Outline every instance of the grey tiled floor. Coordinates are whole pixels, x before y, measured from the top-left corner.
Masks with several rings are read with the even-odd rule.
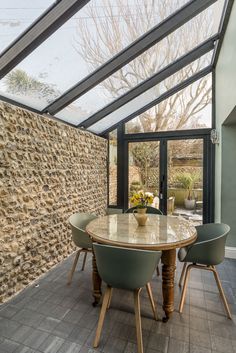
[[[87,260],[86,271],[80,272],[81,260],[70,287],[66,285],[67,275],[72,263],[73,257],[70,257],[38,281],[38,286],[33,285],[22,292],[10,301],[0,307],[0,353],[101,353],[130,353],[137,352],[132,294],[122,291],[114,291],[111,307],[106,316],[103,332],[99,348],[95,350],[92,346],[100,308],[95,308],[91,305],[92,301],[91,288],[91,257]],[[234,317],[233,322],[226,318],[224,311],[212,274],[205,271],[193,270],[190,280],[184,312],[181,316],[176,310],[167,325],[152,319],[150,305],[145,290],[142,291],[141,305],[142,309],[142,324],[145,353],[214,353],[218,352],[227,353],[236,353],[236,279],[236,261],[226,259],[224,263],[217,268],[220,276]],[[154,277],[152,283],[153,291],[158,303],[158,310],[160,319],[163,314],[161,307],[161,278]],[[175,303],[177,308],[179,302],[180,292],[177,282],[175,288]],[[177,265],[176,282],[180,274],[181,264]]]

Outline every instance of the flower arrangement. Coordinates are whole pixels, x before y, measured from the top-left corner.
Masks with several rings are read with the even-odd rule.
[[[130,199],[130,201],[132,205],[137,207],[138,208],[145,208],[153,203],[154,197],[152,193],[148,192],[139,191],[139,192],[134,194]]]

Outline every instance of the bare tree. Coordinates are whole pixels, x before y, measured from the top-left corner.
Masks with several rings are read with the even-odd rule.
[[[93,2],[86,6],[86,16],[89,21],[84,18],[78,19],[75,47],[77,51],[86,61],[91,72],[108,60],[151,28],[184,4],[187,0],[102,0],[96,7]],[[208,9],[181,27],[125,66],[101,83],[104,89],[104,94],[110,98],[117,98],[199,44],[211,35],[213,31],[213,20],[212,9]],[[170,129],[172,130],[197,126],[201,126],[199,113],[211,102],[211,84],[209,77],[205,77],[159,104],[138,117],[127,125],[133,131],[157,131]],[[195,73],[205,66],[209,60],[209,56],[206,55],[162,82],[154,88],[156,97]]]

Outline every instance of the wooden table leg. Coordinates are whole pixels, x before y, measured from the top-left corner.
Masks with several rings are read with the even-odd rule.
[[[93,295],[94,299],[93,306],[95,306],[100,303],[99,302],[102,295],[101,288],[101,282],[102,282],[100,277],[98,271],[96,263],[96,259],[93,251],[92,265],[93,267],[93,273],[92,277],[93,281]]]
[[[171,314],[174,310],[174,281],[176,265],[176,249],[172,249],[170,250],[166,250],[162,251],[162,257],[161,259],[163,264],[162,273],[162,281],[163,303],[163,309],[165,313],[166,316],[163,318],[163,322],[167,322],[170,317]]]

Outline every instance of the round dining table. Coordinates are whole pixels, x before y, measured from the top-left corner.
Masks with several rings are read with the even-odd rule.
[[[174,281],[176,265],[176,248],[183,247],[192,243],[196,240],[197,235],[196,228],[188,221],[180,217],[168,216],[152,214],[148,214],[147,223],[143,226],[139,226],[132,212],[124,214],[116,214],[99,217],[93,220],[87,225],[86,230],[93,242],[115,246],[138,249],[149,250],[158,250],[162,251],[161,262],[162,260],[162,281],[163,309],[165,313],[164,322],[168,321],[174,309]],[[98,273],[95,257],[93,253],[93,287],[94,305],[98,304],[102,295],[101,290],[101,279]]]

